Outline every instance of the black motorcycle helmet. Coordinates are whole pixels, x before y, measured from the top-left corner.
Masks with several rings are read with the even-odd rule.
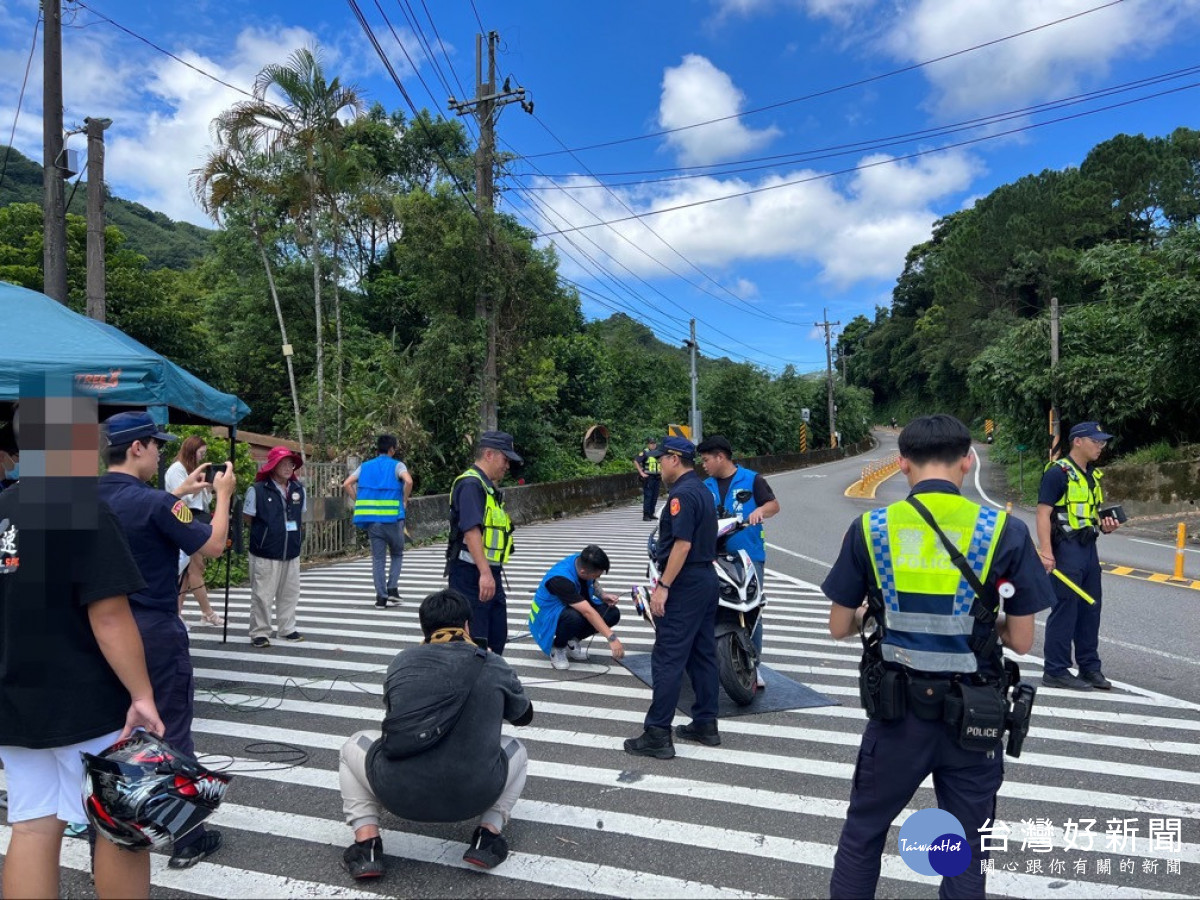
[[[88,820],[101,835],[120,846],[132,850],[148,848],[163,849],[199,826],[220,804],[232,777],[207,770],[193,758],[175,749],[159,736],[140,730],[97,755],[84,753],[83,801]]]

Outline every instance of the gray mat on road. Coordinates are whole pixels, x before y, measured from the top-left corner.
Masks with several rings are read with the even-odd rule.
[[[838,701],[831,699],[804,685],[775,671],[763,664],[760,669],[767,687],[757,691],[754,700],[746,706],[738,706],[722,689],[719,695],[718,718],[727,718],[773,712],[791,709],[841,705]],[[628,654],[620,661],[622,665],[648,686],[652,686],[651,667],[651,654]],[[690,682],[685,672],[677,708],[680,712],[690,715],[694,697]]]

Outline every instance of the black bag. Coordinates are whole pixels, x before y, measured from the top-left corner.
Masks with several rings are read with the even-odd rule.
[[[997,685],[974,685],[964,682],[954,684],[956,690],[946,698],[946,721],[962,750],[984,752],[994,750],[999,746],[1005,729],[1008,710],[1008,705],[1001,687]]]
[[[385,687],[385,702],[389,703],[393,692],[406,699],[403,708],[388,708],[383,723],[381,749],[387,759],[403,759],[427,751],[441,741],[455,726],[486,662],[487,651],[475,646],[472,666],[466,669],[457,658],[458,653],[449,649],[435,657],[428,657],[419,665],[410,665],[389,677]]]

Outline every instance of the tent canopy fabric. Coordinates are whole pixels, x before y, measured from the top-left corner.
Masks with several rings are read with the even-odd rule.
[[[69,378],[81,392],[95,395],[103,407],[147,408],[159,424],[218,424],[233,426],[250,413],[249,407],[235,396],[218,391],[169,360],[115,328],[76,313],[46,295],[0,281],[0,383],[0,403],[12,403],[20,398],[22,380],[30,377],[65,383]]]

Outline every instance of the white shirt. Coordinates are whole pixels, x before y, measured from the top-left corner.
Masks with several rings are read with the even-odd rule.
[[[185,481],[190,473],[186,469],[177,459],[166,471],[164,485],[167,492],[172,493]],[[211,489],[206,486],[196,493],[185,495],[181,498],[189,508],[208,512],[212,499]]]

